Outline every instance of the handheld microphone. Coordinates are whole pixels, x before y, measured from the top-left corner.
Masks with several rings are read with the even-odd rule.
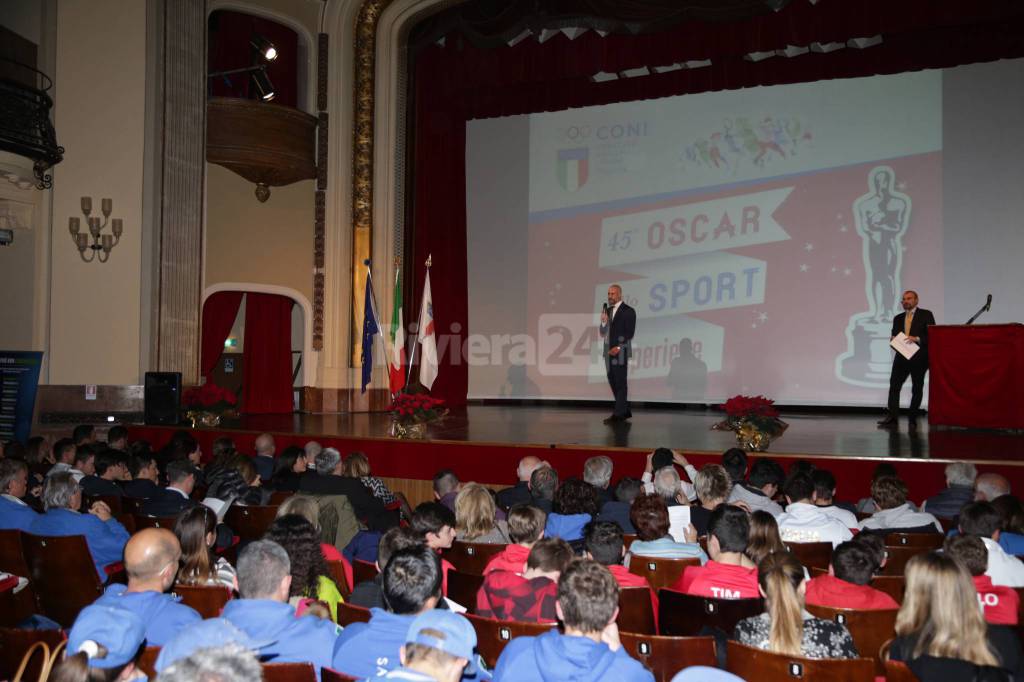
[[[609,309],[607,303],[603,301],[602,306],[602,313],[604,314],[608,314]]]
[[[991,307],[992,299],[993,298],[991,294],[988,294],[987,297],[986,305],[985,307],[986,311],[990,311]]]

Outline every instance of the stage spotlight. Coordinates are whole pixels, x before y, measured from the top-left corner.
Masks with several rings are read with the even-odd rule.
[[[258,34],[253,34],[250,40],[250,44],[266,61],[271,62],[277,58],[278,54],[276,47],[266,38]]]
[[[275,94],[273,85],[264,70],[261,69],[253,72],[252,77],[259,94],[262,101],[268,102],[274,99]]]

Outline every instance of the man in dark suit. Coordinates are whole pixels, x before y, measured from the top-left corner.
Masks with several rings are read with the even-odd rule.
[[[163,492],[158,484],[159,476],[159,470],[155,459],[149,452],[138,456],[133,456],[129,462],[129,469],[132,479],[123,483],[123,487],[125,496],[140,499],[148,499]]]
[[[357,478],[346,477],[342,475],[342,460],[339,452],[332,448],[325,448],[316,458],[316,471],[302,473],[299,484],[299,492],[314,495],[343,495],[347,497],[357,517],[372,531],[385,532],[391,528],[399,525],[399,510],[389,510],[379,499],[372,495],[368,488]]]
[[[106,495],[120,497],[124,494],[122,488],[116,481],[122,480],[124,472],[119,453],[112,449],[108,448],[103,450],[94,458],[94,473],[83,477],[79,483],[84,495],[95,496]]]
[[[175,516],[183,510],[191,508],[197,504],[190,496],[194,488],[198,470],[189,460],[176,460],[169,463],[166,470],[168,481],[168,486],[152,497],[145,501],[141,507],[141,511],[144,515],[158,517],[170,517]]]
[[[604,340],[604,352],[608,379],[615,401],[613,414],[603,421],[607,424],[624,421],[632,416],[627,399],[628,385],[628,365],[631,355],[631,342],[635,333],[636,319],[635,310],[622,301],[622,290],[620,285],[612,284],[607,291],[608,301],[606,309],[602,311],[600,332]]]
[[[891,374],[887,416],[878,422],[881,426],[895,425],[899,409],[900,392],[908,376],[912,379],[912,397],[910,407],[911,419],[917,416],[922,400],[925,375],[928,370],[928,326],[936,324],[932,312],[918,307],[918,296],[916,292],[909,290],[902,295],[902,305],[904,312],[894,317],[891,335],[894,339],[902,331],[909,341],[919,347],[918,351],[908,360],[899,353],[895,354]]]

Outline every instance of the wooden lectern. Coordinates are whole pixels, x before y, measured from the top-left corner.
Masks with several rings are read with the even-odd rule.
[[[937,325],[929,328],[929,358],[930,366],[928,415],[930,424],[983,428],[1024,429],[1024,324],[991,324],[987,325]]]

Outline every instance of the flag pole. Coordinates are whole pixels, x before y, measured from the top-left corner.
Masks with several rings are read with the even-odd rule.
[[[367,276],[370,284],[371,298],[371,302],[374,318],[378,327],[378,335],[382,346],[385,360],[388,358],[386,341],[384,339],[384,333],[381,327],[381,322],[377,308],[375,289],[372,278],[371,263],[371,259],[366,259],[365,262],[367,269]]]
[[[397,288],[398,285],[401,261],[399,257],[395,256],[394,261],[395,275],[393,281],[393,290]],[[389,389],[390,387],[391,361],[392,359],[391,355],[386,353],[388,367]],[[398,393],[396,392],[390,392],[389,390],[393,402]],[[393,318],[389,325],[389,337],[390,335],[390,327],[394,322]],[[394,316],[396,311],[392,309],[392,319]],[[403,339],[405,338],[403,329]],[[391,352],[394,353],[394,348]]]
[[[416,352],[419,342],[421,330],[419,328],[419,321],[422,314],[422,310],[420,310],[417,319],[417,336],[410,355],[409,365],[407,373],[406,385],[408,386],[411,381],[411,374]],[[431,267],[432,261],[432,255],[429,255],[425,263],[426,268],[425,279]],[[422,309],[422,300],[421,302],[421,307]]]

